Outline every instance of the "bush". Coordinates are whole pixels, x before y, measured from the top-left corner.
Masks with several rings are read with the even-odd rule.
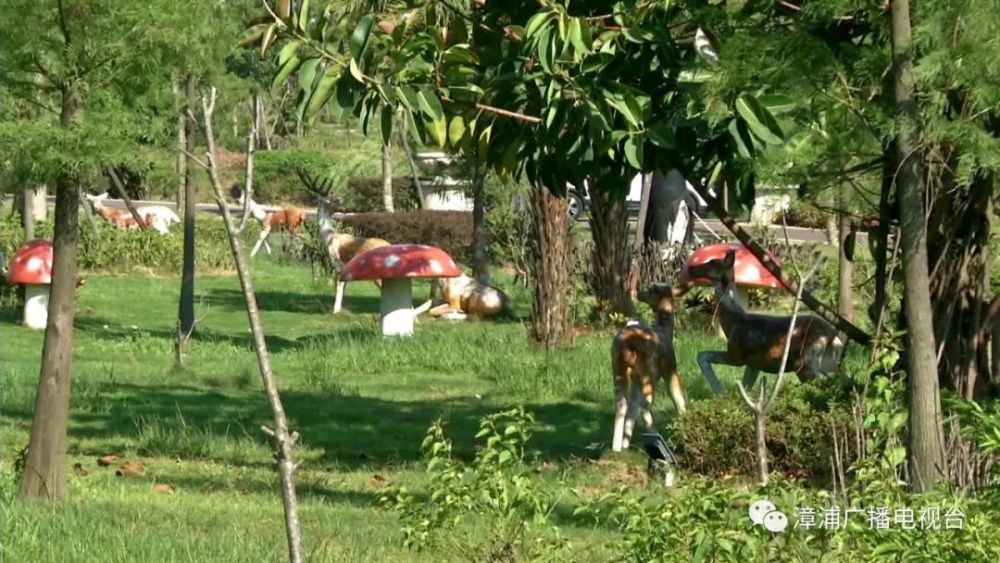
[[[97,217],[98,230],[95,234],[86,218],[81,215],[78,258],[78,269],[122,272],[142,267],[164,272],[179,272],[182,266],[183,254],[183,235],[179,224],[168,234],[162,235],[152,230],[144,232],[131,232],[119,231]],[[199,271],[230,270],[234,268],[227,236],[222,220],[216,217],[200,217],[197,226],[196,267]],[[0,249],[9,260],[23,242],[23,230],[18,216],[13,215],[0,222]],[[36,224],[36,237],[52,240],[53,224],[48,220]],[[254,224],[246,236],[255,238]]]
[[[681,453],[680,464],[689,471],[712,476],[735,475],[754,477],[758,475],[755,430],[755,416],[735,392],[726,396],[691,403],[688,412],[672,421],[671,445]],[[851,421],[850,413],[844,408],[825,406],[829,400],[820,396],[822,392],[810,386],[796,386],[792,384],[785,387],[767,416],[767,443],[772,471],[803,478],[830,478],[830,460],[833,455],[832,427],[836,427],[839,437],[847,434]],[[845,465],[855,460],[845,459]]]
[[[394,243],[413,243],[435,246],[448,252],[456,261],[465,262],[471,258],[472,228],[472,213],[456,211],[412,211],[391,213],[361,213],[344,217],[341,222],[355,231],[358,236],[369,238],[381,238]]]
[[[351,178],[347,183],[347,189],[341,196],[343,208],[338,211],[349,212],[372,212],[384,210],[382,183],[382,178]],[[412,177],[393,177],[393,194],[394,210],[399,211],[408,211],[420,209],[420,200]]]

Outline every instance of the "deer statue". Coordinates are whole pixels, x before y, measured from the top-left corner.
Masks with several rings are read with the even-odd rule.
[[[130,212],[126,209],[112,209],[104,205],[104,201],[108,199],[108,191],[97,195],[84,194],[85,198],[90,204],[94,212],[121,230],[138,230],[140,226]],[[174,211],[162,205],[136,206],[136,212],[144,221],[146,225],[163,234],[167,234],[171,224],[181,221]]]
[[[776,374],[780,369],[792,317],[750,313],[746,311],[737,296],[733,270],[736,250],[730,250],[724,258],[689,267],[691,278],[712,280],[719,303],[719,322],[727,340],[727,349],[723,351],[700,351],[697,357],[698,364],[715,394],[724,394],[725,390],[712,368],[713,364],[745,366],[742,382],[745,389],[749,391],[755,383],[760,372]],[[786,368],[794,373],[805,383],[818,375],[825,375],[838,371],[845,343],[834,327],[819,317],[807,315],[796,317]]]
[[[628,448],[637,415],[640,409],[647,430],[653,430],[652,403],[657,385],[661,377],[669,377],[670,394],[678,415],[685,412],[686,404],[677,364],[673,341],[674,317],[673,299],[680,294],[679,290],[665,284],[653,284],[637,292],[637,298],[651,307],[656,319],[651,327],[636,321],[630,321],[613,337],[611,348],[612,372],[615,390],[615,417],[612,450],[617,452]]]
[[[328,209],[335,207],[334,201],[329,194],[332,182],[329,178],[319,183],[306,172],[300,170],[299,175],[306,187],[317,199],[317,218],[319,225],[319,237],[322,244],[326,247],[332,262],[341,268],[355,256],[373,249],[392,244],[384,239],[356,237],[345,233],[337,233]],[[340,313],[346,284],[338,274],[336,282],[334,314]],[[381,284],[377,279],[374,283],[381,288]]]
[[[274,229],[287,231],[293,237],[297,236],[298,230],[305,218],[305,214],[303,210],[293,206],[273,212],[268,212],[251,197],[247,203],[245,199],[245,193],[238,185],[234,185],[231,190],[231,195],[237,198],[237,203],[241,206],[246,204],[251,215],[257,220],[262,228],[257,241],[249,254],[253,258],[263,244],[267,254],[271,255],[271,248],[268,242],[269,236]]]
[[[475,319],[486,319],[493,318],[505,313],[512,314],[512,305],[508,296],[500,289],[488,283],[483,283],[470,276],[464,274],[453,278],[439,278],[433,281],[432,290],[437,289],[445,303],[429,309],[430,316],[437,318],[444,318],[450,320],[462,320],[468,317]]]

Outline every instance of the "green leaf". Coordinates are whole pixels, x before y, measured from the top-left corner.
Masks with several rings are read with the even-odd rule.
[[[633,112],[624,99],[620,100],[610,96],[605,91],[605,101],[619,111],[632,126],[636,128],[640,128],[639,116]]]
[[[492,124],[483,129],[479,135],[477,150],[480,161],[484,161],[488,152],[489,143],[491,139],[492,129]]]
[[[397,96],[403,103],[409,111],[414,112],[420,111],[420,106],[419,95],[413,87],[409,86],[396,87],[397,92]]]
[[[349,65],[349,70],[352,76],[360,83],[365,84],[364,76],[362,72],[359,67],[355,58],[351,58]]]
[[[508,450],[503,450],[505,451],[500,452],[499,459],[499,463],[502,464],[509,461],[513,458],[513,454]]]
[[[789,112],[795,108],[796,104],[795,100],[788,96],[771,94],[768,94],[757,97],[758,102],[772,114],[777,115]]]
[[[736,145],[738,152],[743,158],[750,159],[754,157],[754,149],[752,140],[744,123],[738,119],[733,118],[730,122],[728,128],[730,134]]]
[[[338,81],[339,76],[331,72],[322,76],[319,80],[315,88],[305,109],[305,117],[307,121],[311,121],[315,116],[320,108],[327,102],[333,93],[333,89]]]
[[[435,121],[444,121],[444,115],[443,108],[438,98],[434,92],[427,88],[424,88],[419,91],[418,97],[420,109],[424,112],[427,117]]]
[[[383,106],[381,114],[381,121],[380,126],[383,145],[390,145],[393,121],[393,108],[389,106]]]
[[[301,45],[301,40],[291,40],[279,52],[277,63],[280,68],[282,66],[296,54],[298,49]]]
[[[267,49],[271,45],[275,38],[275,34],[277,30],[277,24],[273,24],[264,31],[261,41],[261,57],[265,56]]]
[[[452,144],[456,146],[459,144],[466,130],[465,124],[463,118],[457,115],[451,119],[448,129],[448,134]]]
[[[308,22],[309,18],[309,14],[310,0],[302,0],[297,22],[298,22],[298,28],[303,31],[307,29]]]
[[[649,126],[646,131],[649,139],[655,145],[661,148],[668,149],[672,149],[676,148],[676,137],[672,128],[665,123],[660,122]]]
[[[358,24],[355,28],[351,36],[350,43],[350,49],[352,56],[356,59],[360,59],[365,50],[369,40],[372,27],[375,19],[374,15],[370,14],[361,18]]]
[[[335,93],[338,107],[345,110],[352,110],[356,103],[355,94],[355,90],[352,77],[346,75],[342,74],[338,82]]]
[[[625,141],[624,148],[625,156],[630,165],[639,170],[643,170],[643,141],[641,137],[637,136],[629,136]]]
[[[554,15],[550,12],[540,12],[531,17],[528,21],[525,27],[525,39],[530,40],[549,20]]]
[[[308,93],[312,90],[314,78],[315,79],[320,62],[320,58],[314,58],[306,61],[301,65],[298,74],[298,84],[300,89]]]
[[[539,62],[546,72],[551,73],[552,71],[554,44],[554,39],[551,28],[547,28],[539,34],[538,56]]]
[[[279,69],[272,82],[271,87],[272,90],[276,90],[285,84],[290,75],[298,69],[302,61],[298,55],[293,53],[290,57]]]
[[[579,18],[573,18],[570,23],[569,30],[569,36],[575,50],[582,55],[590,54],[592,43],[589,26],[584,21]]]
[[[766,143],[773,144],[779,144],[783,142],[783,133],[771,114],[765,109],[760,104],[754,97],[747,95],[742,95],[737,98],[735,106],[738,114],[747,124],[754,135]]]

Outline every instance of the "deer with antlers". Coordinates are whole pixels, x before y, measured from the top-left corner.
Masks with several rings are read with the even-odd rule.
[[[737,295],[733,269],[736,256],[736,250],[729,250],[723,259],[715,259],[687,268],[691,278],[711,280],[719,303],[719,322],[727,340],[727,349],[723,351],[700,351],[697,357],[699,366],[716,395],[726,392],[713,369],[712,364],[746,366],[742,382],[745,389],[751,390],[761,371],[775,375],[780,369],[792,317],[750,313],[746,311]],[[834,327],[817,316],[797,316],[792,332],[787,368],[795,373],[801,381],[806,382],[817,376],[838,372],[845,343]]]
[[[292,206],[270,213],[251,198],[246,202],[244,192],[237,184],[231,188],[230,194],[235,198],[240,206],[246,206],[253,217],[260,224],[261,230],[257,241],[251,251],[250,256],[253,257],[259,250],[262,244],[268,254],[271,255],[271,248],[268,242],[269,236],[273,230],[286,231],[293,237],[297,236],[298,230],[305,218],[305,213],[302,209]]]
[[[335,201],[329,194],[332,184],[332,179],[325,179],[319,182],[303,170],[299,170],[299,175],[305,186],[317,198],[317,218],[319,225],[319,236],[322,243],[326,248],[333,263],[341,267],[355,256],[372,249],[390,245],[391,243],[383,239],[358,237],[336,231],[329,210],[336,207]],[[339,313],[342,308],[342,301],[347,282],[342,280],[338,274],[336,282],[334,313]],[[381,283],[377,279],[374,283],[381,288]]]
[[[652,404],[657,384],[662,377],[669,378],[670,395],[679,415],[685,412],[686,404],[673,343],[674,317],[674,297],[680,294],[679,290],[665,284],[653,284],[637,292],[637,298],[651,307],[655,316],[654,325],[648,326],[638,321],[630,321],[613,337],[611,349],[612,371],[615,390],[615,417],[612,450],[617,452],[628,448],[637,416],[640,409],[647,430],[653,430]]]

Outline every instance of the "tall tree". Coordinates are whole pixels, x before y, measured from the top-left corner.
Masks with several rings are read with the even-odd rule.
[[[182,367],[185,365],[185,348],[195,329],[195,310],[194,306],[195,288],[195,258],[197,195],[194,174],[195,165],[192,156],[197,146],[195,114],[196,109],[197,77],[193,72],[189,72],[185,79],[186,116],[184,134],[186,161],[183,178],[184,195],[183,226],[183,253],[181,283],[181,289],[179,297],[177,331],[175,343],[175,353],[177,364]]]
[[[913,488],[921,492],[930,490],[946,473],[942,448],[943,443],[941,406],[938,384],[927,250],[925,207],[926,191],[921,153],[919,119],[913,73],[914,57],[909,0],[894,0],[891,7],[893,67],[895,100],[898,107],[896,151],[899,172],[897,179],[901,228],[901,248],[904,262],[905,308],[908,331],[907,362],[910,381],[909,438],[910,475]]]
[[[0,23],[0,67],[5,68],[0,78],[7,90],[19,98],[32,101],[44,110],[36,119],[0,122],[0,152],[9,156],[13,166],[22,176],[56,186],[56,213],[53,243],[55,255],[48,315],[31,435],[19,493],[25,498],[63,499],[67,496],[65,459],[70,396],[80,186],[99,180],[104,167],[133,153],[138,138],[151,132],[120,118],[124,105],[117,102],[146,88],[149,84],[138,76],[146,67],[156,65],[167,52],[161,25],[179,12],[177,4],[163,0],[138,5],[107,0],[70,0],[46,1],[12,0],[6,3]]]

